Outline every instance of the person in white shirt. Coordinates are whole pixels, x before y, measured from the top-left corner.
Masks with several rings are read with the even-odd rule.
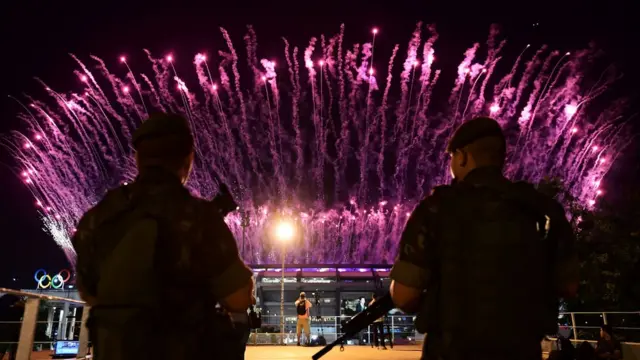
[[[302,334],[303,329],[306,337],[306,344],[310,344],[310,309],[312,305],[310,301],[306,299],[306,294],[301,291],[299,299],[295,303],[297,315],[298,315],[296,331],[297,335],[297,345],[300,346],[301,332]]]

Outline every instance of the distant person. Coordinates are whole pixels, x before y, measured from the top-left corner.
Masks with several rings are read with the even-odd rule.
[[[600,338],[597,343],[595,351],[598,359],[613,360],[618,360],[622,359],[622,350],[621,343],[616,339],[614,337],[613,331],[611,325],[602,325],[600,332]]]
[[[372,343],[372,347],[374,346],[379,349],[381,345],[383,350],[387,350],[385,343],[384,328],[384,321],[385,317],[383,316],[374,321],[373,328],[374,342]],[[372,294],[372,299],[367,306],[370,306],[374,304],[376,300],[376,294]]]
[[[295,302],[296,309],[297,315],[297,324],[296,328],[297,338],[297,345],[300,346],[301,344],[301,336],[303,329],[305,334],[305,344],[309,345],[310,341],[310,309],[312,306],[311,302],[307,299],[305,292],[301,292],[298,299]]]
[[[144,121],[134,133],[132,143],[139,175],[132,184],[109,191],[99,203],[82,217],[72,241],[77,254],[77,284],[81,297],[92,307],[88,323],[96,360],[161,359],[191,359],[209,357],[213,348],[217,359],[240,359],[236,346],[229,346],[234,340],[231,319],[215,309],[218,303],[228,312],[244,313],[254,300],[252,293],[252,273],[239,258],[236,242],[225,222],[218,202],[211,202],[193,197],[185,186],[194,158],[194,141],[187,121],[178,115],[157,114]]]
[[[418,312],[416,326],[419,332],[428,334],[423,351],[423,359],[491,360],[506,359],[540,360],[541,356],[541,342],[545,334],[557,332],[558,296],[572,296],[576,292],[578,267],[573,252],[574,235],[561,205],[535,190],[532,185],[522,182],[513,182],[504,177],[503,170],[507,151],[505,138],[499,124],[493,119],[482,117],[466,121],[456,131],[450,140],[447,151],[451,159],[450,168],[454,181],[452,185],[436,187],[432,194],[421,201],[411,215],[402,234],[397,257],[391,273],[391,295],[396,306],[406,312]]]
[[[356,312],[355,316],[356,315],[362,312],[366,309],[366,302],[364,297],[360,297],[362,298],[357,299],[355,308]],[[364,330],[359,333],[357,337],[359,340],[359,344],[364,344],[368,343],[369,339],[369,335],[366,330],[365,328]]]
[[[4,295],[0,297],[0,360],[4,359],[5,355],[7,355],[7,360],[15,360],[20,334],[21,322],[24,312],[24,302],[20,297],[12,295]]]
[[[587,341],[585,341],[581,343],[581,344],[578,348],[576,360],[596,360],[597,358],[595,350],[591,344]]]
[[[365,304],[366,304],[365,298],[363,297],[359,299],[356,305],[356,313],[359,313],[365,310],[366,308]]]
[[[560,349],[560,359],[563,360],[574,360],[575,358],[576,350],[573,344],[569,338],[566,338],[562,336],[559,336],[558,341],[558,342]]]

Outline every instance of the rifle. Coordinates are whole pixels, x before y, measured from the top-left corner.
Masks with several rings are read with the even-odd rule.
[[[212,201],[216,206],[220,212],[223,217],[229,213],[236,210],[238,207],[238,205],[233,198],[233,197],[225,184],[219,181],[219,193]]]
[[[343,335],[341,336],[333,342],[329,344],[312,356],[312,360],[317,360],[332,350],[335,346],[340,345],[340,350],[344,352],[344,345],[345,341],[364,329],[371,324],[377,319],[386,314],[395,307],[389,293],[388,293],[377,300],[369,307],[352,318],[342,326]]]

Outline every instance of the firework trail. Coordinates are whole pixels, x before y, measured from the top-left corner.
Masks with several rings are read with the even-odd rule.
[[[242,208],[225,219],[239,240],[243,236],[241,213],[249,215],[245,261],[255,264],[277,263],[280,251],[269,235],[271,226],[279,216],[289,216],[297,222],[301,241],[287,252],[288,261],[302,263],[392,263],[402,229],[413,206],[432,188],[450,177],[444,153],[447,138],[460,122],[479,115],[493,115],[505,129],[511,150],[506,174],[537,183],[544,175],[561,177],[570,191],[587,206],[594,206],[602,192],[600,183],[631,138],[625,121],[626,101],[621,98],[604,107],[591,101],[604,93],[619,76],[609,67],[594,83],[586,77],[598,52],[590,49],[563,55],[544,46],[535,51],[526,49],[509,65],[496,27],[491,28],[486,48],[476,42],[464,53],[457,68],[441,69],[437,61],[436,27],[419,24],[407,43],[405,59],[398,58],[405,51],[395,44],[385,74],[375,74],[373,60],[376,29],[371,43],[345,45],[344,24],[334,36],[312,38],[301,51],[284,39],[283,59],[261,59],[255,31],[250,26],[244,39],[247,69],[240,68],[240,58],[226,29],[219,29],[227,48],[212,59],[196,53],[191,72],[172,55],[157,58],[145,49],[153,76],[132,73],[128,58],[120,57],[120,68],[109,68],[104,60],[91,56],[89,65],[72,55],[79,67],[75,73],[79,80],[77,92],[56,92],[42,82],[48,99],[13,98],[20,106],[19,118],[27,124],[24,131],[4,136],[2,143],[20,165],[17,173],[32,193],[46,229],[74,263],[75,256],[69,240],[81,215],[100,200],[107,190],[134,181],[136,172],[129,138],[142,119],[155,110],[182,113],[190,120],[197,143],[197,157],[188,186],[193,193],[211,199],[218,190],[217,178],[227,184]],[[447,70],[457,75],[448,89],[443,83]],[[501,65],[507,69],[500,78]]]

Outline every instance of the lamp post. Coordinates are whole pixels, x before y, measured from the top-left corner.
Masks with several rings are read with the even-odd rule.
[[[245,254],[245,247],[246,229],[250,224],[249,214],[248,211],[242,211],[241,214],[242,239],[242,248],[241,252],[242,254],[241,258],[246,261]]]
[[[281,220],[275,227],[275,235],[276,239],[282,243],[282,248],[281,252],[282,256],[281,293],[280,306],[281,320],[280,318],[281,336],[281,342],[284,346],[285,330],[284,297],[285,271],[285,263],[286,243],[290,241],[294,237],[295,231],[293,224],[289,221],[285,220]]]

